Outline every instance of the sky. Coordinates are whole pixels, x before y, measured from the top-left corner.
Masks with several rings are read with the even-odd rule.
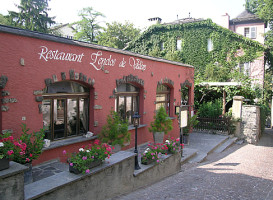
[[[160,17],[163,22],[171,22],[177,19],[177,14],[179,19],[189,17],[189,13],[192,18],[201,18],[205,19],[210,18],[216,23],[220,23],[222,14],[228,13],[232,19],[239,15],[244,9],[245,0],[133,0],[135,1],[129,0],[49,0],[49,9],[50,7],[49,16],[51,17],[56,16],[55,21],[59,23],[71,23],[80,19],[78,16],[79,11],[83,8],[89,7],[93,7],[93,9],[102,13],[107,17],[101,20],[109,23],[116,21],[123,23],[126,21],[133,23],[135,27],[143,29],[148,26],[148,18]],[[0,0],[0,13],[4,15],[8,15],[8,10],[13,11],[18,11],[14,4],[20,4],[20,0]]]

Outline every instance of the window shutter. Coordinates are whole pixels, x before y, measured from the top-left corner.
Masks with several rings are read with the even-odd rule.
[[[256,39],[256,34],[257,36],[256,31],[256,27],[251,27],[251,39]]]

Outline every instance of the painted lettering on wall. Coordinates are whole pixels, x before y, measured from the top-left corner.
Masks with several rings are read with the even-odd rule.
[[[81,54],[67,53],[63,52],[59,52],[59,50],[50,50],[45,46],[41,46],[41,52],[37,54],[41,55],[39,59],[44,59],[45,61],[52,60],[62,60],[76,62],[82,62],[82,59],[84,55],[83,53]]]
[[[131,67],[135,70],[139,70],[143,71],[146,70],[146,66],[141,59],[133,57],[128,58],[124,57],[117,64],[117,61],[118,60],[111,55],[112,54],[105,56],[102,51],[98,51],[90,54],[90,60],[88,61],[91,66],[96,70],[107,70],[104,68],[108,66],[111,67],[115,67],[116,63],[119,68]],[[64,52],[57,50],[52,50],[48,48],[45,46],[40,46],[41,50],[38,54],[40,60],[45,60],[46,62],[50,60],[66,61],[82,63],[83,62],[85,57],[84,53],[78,54],[68,52]]]
[[[102,55],[103,55],[101,51],[96,52],[98,53],[92,53],[91,56],[91,60],[90,64],[97,70],[101,70],[104,66],[114,66],[116,62],[116,59],[112,59],[112,55],[111,55],[107,58],[102,57]]]
[[[130,57],[129,62],[130,66],[133,67],[134,70],[146,70],[146,65],[144,65],[142,61],[139,59],[135,59],[134,57]]]

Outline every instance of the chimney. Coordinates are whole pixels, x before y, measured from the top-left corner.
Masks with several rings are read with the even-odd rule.
[[[157,24],[161,24],[162,19],[159,17],[155,17],[154,18],[150,18],[148,19],[149,23],[149,26]]]
[[[220,23],[220,25],[225,28],[229,29],[229,25],[230,17],[227,12],[226,14],[222,15],[221,25]]]

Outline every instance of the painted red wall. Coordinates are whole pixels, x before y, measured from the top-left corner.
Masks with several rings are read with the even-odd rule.
[[[52,79],[52,75],[56,75],[58,80],[61,81],[61,72],[66,72],[66,80],[69,80],[69,71],[73,70],[77,73],[82,73],[95,81],[92,91],[97,93],[98,98],[94,100],[94,95],[90,94],[93,101],[91,109],[90,130],[96,134],[98,134],[105,122],[111,108],[115,108],[115,98],[109,98],[113,95],[113,91],[116,87],[116,80],[132,74],[140,79],[144,80],[143,95],[147,98],[139,100],[144,104],[140,105],[141,123],[149,125],[153,119],[155,108],[157,82],[166,78],[172,80],[174,83],[172,90],[171,109],[171,117],[176,117],[174,114],[174,105],[180,105],[180,84],[187,80],[192,84],[190,96],[190,104],[193,105],[193,81],[194,69],[191,67],[151,60],[135,55],[126,55],[127,52],[123,51],[115,52],[100,49],[78,46],[76,41],[74,45],[50,41],[0,32],[0,49],[1,71],[0,76],[4,75],[8,77],[8,82],[3,90],[10,92],[10,95],[4,98],[15,98],[18,102],[3,104],[9,107],[8,112],[2,112],[2,130],[11,129],[17,138],[21,132],[20,124],[25,122],[32,131],[36,131],[42,128],[43,116],[39,111],[38,106],[42,102],[36,102],[35,98],[34,91],[38,90],[42,90],[46,87],[45,83],[45,79],[50,78]],[[80,62],[72,62],[61,60],[48,59],[47,61],[41,56],[42,46],[46,47],[49,50],[80,55],[84,54]],[[102,52],[102,56],[98,57],[117,59],[114,66],[103,66],[106,71],[98,70],[89,63],[93,62],[91,56],[93,53],[93,60],[99,51]],[[45,152],[37,163],[52,159],[55,157],[61,157],[63,149],[68,149],[72,150],[81,146],[83,144],[78,144],[52,150]],[[152,134],[148,130],[148,126],[138,129],[138,143],[141,144],[153,140]],[[138,59],[146,66],[145,70],[134,69],[129,62]],[[175,118],[173,121],[174,128],[170,135],[177,137],[179,136],[178,122]],[[129,148],[134,146],[134,130],[132,130],[130,146],[125,147]],[[99,110],[92,109],[94,105],[99,105],[103,108]],[[118,67],[123,60],[126,61],[125,67]],[[20,59],[24,59],[24,67],[20,63]],[[98,126],[94,127],[94,121],[98,121]],[[22,117],[26,117],[26,121],[22,121]],[[99,67],[96,61],[95,66]]]

